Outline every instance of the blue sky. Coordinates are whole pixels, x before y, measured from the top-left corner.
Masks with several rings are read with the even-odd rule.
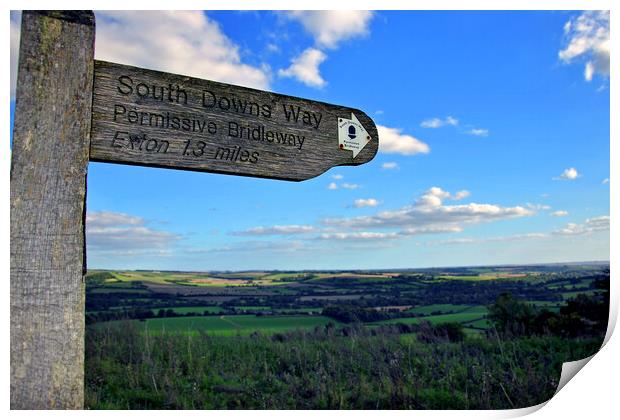
[[[88,165],[87,236],[89,268],[211,270],[278,269],[359,269],[609,260],[609,163],[610,157],[609,14],[594,12],[297,12],[293,13],[216,11],[207,13],[97,12],[96,58],[248,86],[358,108],[372,116],[379,127],[380,151],[372,162],[358,167],[337,167],[316,178],[301,183],[96,163]],[[11,14],[11,56],[15,62],[19,16]],[[167,34],[165,45],[151,35],[156,32]]]

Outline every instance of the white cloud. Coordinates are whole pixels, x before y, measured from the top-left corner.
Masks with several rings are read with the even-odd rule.
[[[361,185],[353,183],[341,183],[339,186],[336,182],[332,182],[328,184],[327,189],[332,190],[336,190],[340,188],[348,189],[351,190],[355,190],[361,188]],[[339,180],[343,178],[343,176],[339,175],[335,175],[331,177],[338,180]]]
[[[527,208],[537,211],[540,210],[547,210],[551,209],[551,206],[544,204],[540,204],[526,203]]]
[[[430,241],[425,244],[433,246],[440,245],[465,244],[494,242],[508,242],[546,238],[550,236],[545,233],[539,233],[535,233],[517,234],[513,235],[482,238],[473,238],[469,237],[463,238],[453,238],[435,241]]]
[[[580,57],[586,61],[584,72],[584,77],[586,81],[591,81],[595,72],[605,77],[609,77],[610,57],[610,16],[609,11],[584,11],[579,16],[571,18],[564,26],[564,31],[567,44],[565,48],[558,53],[560,59],[566,63],[570,63],[575,59]]]
[[[267,66],[254,66],[243,63],[238,46],[225,35],[220,25],[199,11],[96,11],[97,24],[95,56],[99,59],[153,69],[262,89],[268,89],[270,73]]]
[[[388,170],[400,169],[397,163],[395,162],[386,162],[382,164],[382,168]]]
[[[553,180],[574,180],[579,177],[581,176],[575,168],[571,167],[564,170],[562,174],[558,177],[554,177]]]
[[[564,217],[568,215],[568,212],[563,210],[558,210],[551,213],[549,213],[553,216],[558,217]]]
[[[280,69],[277,74],[281,77],[288,77],[293,78],[309,86],[321,88],[325,86],[327,82],[320,76],[319,66],[327,57],[325,53],[315,48],[308,48],[301,53],[298,57],[293,58],[291,65],[286,69]]]
[[[132,252],[138,254],[147,250],[164,250],[177,241],[181,239],[181,236],[170,232],[153,229],[146,226],[144,219],[123,213],[107,212],[103,211],[86,213],[86,241],[89,252],[100,253],[124,253]]]
[[[609,184],[610,181],[609,178],[606,178],[602,180],[602,184]]]
[[[374,215],[349,218],[337,218],[325,219],[321,222],[329,226],[353,229],[380,228],[401,228],[406,229],[444,231],[458,231],[465,225],[483,223],[499,220],[523,217],[533,215],[534,211],[520,206],[510,207],[503,207],[498,205],[473,203],[458,205],[445,205],[443,201],[452,197],[450,193],[438,187],[433,187],[427,191],[411,205],[399,209],[380,212]]]
[[[343,241],[350,240],[370,240],[395,239],[399,237],[399,234],[395,232],[349,232],[327,233],[323,233],[315,239],[330,240],[339,240]]]
[[[442,120],[438,118],[435,118],[431,119],[425,120],[419,125],[424,128],[438,128],[442,126]]]
[[[367,35],[369,32],[369,25],[374,13],[369,11],[337,10],[324,11],[291,11],[286,14],[289,18],[300,22],[303,26],[314,38],[316,43],[319,47],[330,48],[337,48],[340,43],[346,40]]]
[[[280,48],[275,44],[271,43],[268,43],[266,47],[269,52],[277,53],[280,52]]]
[[[455,200],[460,200],[464,198],[466,198],[470,196],[470,192],[466,190],[461,190],[463,191],[459,191],[455,194],[454,194],[452,198]]]
[[[88,212],[86,218],[86,226],[92,228],[98,228],[123,225],[142,225],[146,222],[141,217],[133,216],[123,213],[104,211],[98,212]]]
[[[295,253],[301,251],[312,251],[312,248],[307,246],[308,241],[300,241],[296,240],[284,241],[249,240],[249,241],[238,242],[230,245],[220,246],[208,248],[188,248],[183,250],[184,253],[197,255],[218,254],[249,254],[253,256],[264,253],[265,256],[270,255],[276,252],[280,254],[285,253]]]
[[[232,232],[232,235],[237,236],[254,236],[277,235],[288,235],[303,234],[312,232],[316,229],[310,225],[275,225],[273,226],[265,227],[261,226],[255,227],[241,231]]]
[[[369,207],[375,207],[379,205],[379,201],[373,198],[368,198],[370,199],[356,199],[354,203],[354,207],[358,208]]]
[[[445,121],[446,124],[449,125],[455,126],[458,125],[459,121],[455,118],[451,116],[447,116],[444,121]]]
[[[379,125],[377,127],[380,140],[379,145],[379,151],[386,153],[396,153],[404,155],[413,155],[421,153],[425,154],[430,152],[430,147],[425,143],[410,135],[405,134],[401,134],[402,130],[397,128],[391,128]]]
[[[331,176],[332,178],[332,179],[336,180],[340,180],[344,178],[343,175],[339,174],[335,174]]]
[[[594,232],[604,231],[608,231],[610,228],[610,216],[598,216],[600,217],[591,218],[587,219],[583,224],[568,223],[565,228],[554,231],[553,234],[565,236],[586,235],[590,234]]]
[[[465,132],[468,134],[481,137],[487,137],[489,134],[489,130],[484,128],[473,128]]]
[[[421,122],[420,126],[424,128],[439,128],[446,125],[454,126],[458,125],[458,120],[452,116],[448,116],[444,119],[438,118],[433,118],[425,120]]]
[[[592,80],[594,73],[594,66],[591,62],[587,62],[584,69],[584,79],[589,82],[590,81]]]
[[[463,230],[460,226],[427,226],[425,227],[411,227],[403,229],[400,233],[403,236],[411,236],[425,234],[450,233],[457,233]]]
[[[457,201],[466,198],[470,196],[470,192],[467,190],[461,190],[454,194],[448,192],[443,190],[439,187],[431,187],[417,202],[421,205],[440,205],[443,200],[448,199]]]

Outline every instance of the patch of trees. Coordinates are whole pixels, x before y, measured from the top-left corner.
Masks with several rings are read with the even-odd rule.
[[[150,309],[132,308],[131,309],[127,309],[112,311],[104,311],[89,313],[86,314],[86,324],[91,324],[101,322],[123,320],[134,320],[138,319],[142,320],[152,318],[161,318],[184,317],[216,315],[222,314],[222,312],[212,313],[207,310],[183,313],[177,313],[172,308],[160,309],[156,312]]]
[[[385,312],[372,309],[364,308],[351,305],[342,305],[340,306],[327,306],[323,309],[322,314],[340,322],[349,324],[350,323],[361,323],[374,322],[392,318],[390,314]]]
[[[547,309],[537,309],[530,305],[515,298],[507,293],[501,294],[494,304],[490,305],[488,318],[493,324],[498,333],[506,337],[552,334],[570,338],[581,337],[603,337],[606,331],[609,312],[609,291],[607,282],[607,290],[593,295],[579,294],[561,307],[559,313],[552,312]]]

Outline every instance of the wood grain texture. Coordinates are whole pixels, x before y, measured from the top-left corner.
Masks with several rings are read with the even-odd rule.
[[[369,161],[377,154],[379,138],[373,120],[360,110],[351,108],[210,81],[95,60],[92,136],[90,155],[92,161],[109,162],[299,181],[318,176],[334,166],[359,165]],[[354,159],[350,150],[339,150],[337,123],[339,118],[350,119],[353,112],[371,136],[371,140]],[[297,109],[299,117],[295,120],[294,113]]]
[[[86,182],[90,136],[95,26],[93,12],[24,12],[22,16],[21,36],[11,165],[10,288],[11,329],[10,334],[10,403],[12,409],[79,409],[83,407],[84,377],[84,289],[83,276],[85,272],[84,225]]]

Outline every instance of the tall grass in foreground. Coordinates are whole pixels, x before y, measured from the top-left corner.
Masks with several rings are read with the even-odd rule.
[[[102,409],[327,409],[495,409],[524,407],[538,404],[551,398],[557,386],[562,362],[586,357],[599,350],[601,339],[568,340],[551,336],[510,339],[468,337],[456,343],[440,337],[422,342],[411,334],[400,334],[397,327],[335,329],[331,326],[270,336],[258,334],[229,337],[168,333],[151,336],[129,323],[114,328],[88,329],[86,340],[86,407]]]

